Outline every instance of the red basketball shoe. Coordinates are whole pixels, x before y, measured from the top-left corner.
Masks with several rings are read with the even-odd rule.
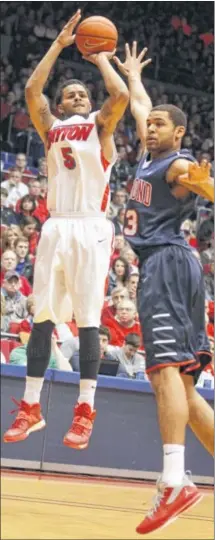
[[[20,404],[15,400],[13,400],[19,407],[17,416],[15,420],[12,424],[10,428],[6,431],[3,437],[3,441],[6,443],[10,443],[19,442],[24,440],[28,437],[30,433],[40,430],[44,428],[46,424],[44,419],[41,413],[41,408],[39,403],[33,404],[32,405],[27,403],[22,399]],[[14,413],[15,411],[10,412]]]
[[[143,534],[148,534],[158,529],[161,529],[177,519],[180,514],[192,506],[196,504],[202,499],[202,495],[198,490],[196,486],[191,482],[187,476],[184,476],[183,483],[181,486],[171,487],[161,482],[158,485],[158,493],[155,498],[153,509],[147,514],[145,518],[136,529],[136,532]]]
[[[71,427],[64,437],[63,441],[64,445],[68,446],[75,449],[83,449],[87,448],[92,431],[93,427],[94,420],[96,415],[96,411],[91,409],[90,405],[86,403],[80,403],[82,404],[77,403],[74,409],[74,418]]]

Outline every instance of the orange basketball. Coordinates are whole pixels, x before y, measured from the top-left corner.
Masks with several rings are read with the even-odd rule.
[[[108,19],[104,17],[100,16],[92,16],[82,21],[78,26],[76,32],[76,44],[80,52],[85,56],[95,53],[102,52],[102,51],[111,52],[115,49],[117,43],[118,37],[118,33],[116,28],[114,24]]]

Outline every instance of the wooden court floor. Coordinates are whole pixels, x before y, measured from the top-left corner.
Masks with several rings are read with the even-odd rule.
[[[131,484],[88,480],[66,479],[8,474],[3,473],[1,479],[1,539],[27,540],[46,539],[87,539],[124,539],[131,540],[142,537],[135,532],[135,528],[145,515],[155,491],[155,486],[135,483]],[[146,536],[151,539],[192,540],[210,540],[214,538],[213,531],[213,494],[211,490],[205,490],[205,495],[202,501],[169,526],[159,532]]]

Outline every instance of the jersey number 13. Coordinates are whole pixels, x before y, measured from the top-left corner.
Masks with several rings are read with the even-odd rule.
[[[125,217],[124,234],[128,236],[132,236],[136,235],[138,227],[138,216],[136,211],[132,209],[130,209],[126,211]]]

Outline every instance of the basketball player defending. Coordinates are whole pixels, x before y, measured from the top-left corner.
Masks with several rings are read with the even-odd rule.
[[[30,433],[45,427],[45,422],[42,416],[39,402],[45,372],[49,362],[51,347],[51,337],[55,324],[70,320],[74,311],[79,330],[80,344],[80,393],[74,413],[74,419],[71,427],[64,438],[64,444],[73,448],[80,449],[87,448],[95,417],[94,398],[100,359],[99,332],[100,316],[104,298],[105,283],[108,272],[113,240],[113,232],[111,222],[106,219],[106,211],[109,198],[109,180],[112,166],[117,158],[113,138],[113,133],[117,123],[122,117],[129,101],[128,89],[109,61],[111,54],[103,52],[87,58],[97,65],[103,77],[109,96],[99,112],[92,113],[89,95],[86,86],[77,80],[67,81],[61,88],[58,98],[58,109],[61,115],[60,120],[53,116],[43,90],[54,64],[64,47],[72,45],[75,39],[73,32],[81,16],[79,9],[63,29],[29,79],[26,85],[26,99],[32,121],[45,145],[48,162],[48,207],[51,217],[44,225],[38,248],[34,279],[34,291],[36,306],[34,324],[28,346],[27,374],[25,391],[16,420],[4,436],[4,442],[16,442],[26,439]]]
[[[154,390],[157,403],[159,424],[163,445],[164,463],[154,507],[137,528],[138,533],[147,534],[166,525],[175,519],[181,513],[200,500],[201,496],[194,484],[185,476],[184,459],[185,432],[187,423],[206,449],[213,455],[213,410],[195,390],[195,382],[204,366],[211,360],[209,344],[205,331],[205,298],[202,269],[180,232],[181,223],[191,214],[196,193],[212,201],[214,201],[213,182],[210,178],[209,165],[199,167],[190,153],[186,150],[181,149],[181,142],[186,130],[186,116],[180,109],[172,105],[162,105],[152,108],[151,102],[141,81],[141,71],[151,60],[143,61],[147,48],[137,57],[136,43],[134,41],[131,54],[128,44],[126,48],[126,59],[124,65],[115,57],[116,63],[128,80],[130,95],[131,111],[135,119],[143,150],[143,156],[139,164],[127,207],[125,219],[124,233],[132,248],[140,258],[141,269],[138,304],[147,360],[147,372]]]

